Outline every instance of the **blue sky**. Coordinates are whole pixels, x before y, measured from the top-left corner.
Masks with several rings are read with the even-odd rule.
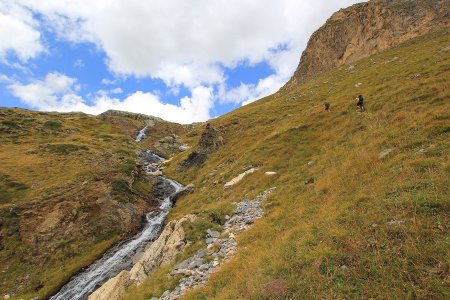
[[[47,111],[82,111],[93,114],[98,114],[108,109],[117,109],[154,115],[172,121],[187,123],[202,121],[215,117],[277,91],[291,76],[310,35],[335,11],[358,1],[337,1],[251,0],[195,0],[191,1],[85,0],[74,1],[56,0],[1,0],[0,9],[0,106],[17,107]]]

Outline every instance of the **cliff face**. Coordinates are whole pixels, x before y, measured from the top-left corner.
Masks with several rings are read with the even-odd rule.
[[[299,65],[292,78],[281,90],[287,90],[319,74],[329,70],[337,66],[350,63],[396,45],[407,40],[450,25],[449,0],[376,0],[358,4],[339,11],[332,15],[325,24],[312,35],[305,50],[302,55]]]

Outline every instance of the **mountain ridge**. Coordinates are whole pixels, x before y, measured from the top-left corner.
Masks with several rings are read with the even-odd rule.
[[[367,2],[356,4],[348,8],[342,9],[332,15],[323,26],[313,33],[309,40],[306,48],[303,52],[298,66],[293,76],[279,91],[285,93],[294,87],[319,74],[338,66],[351,63],[397,45],[409,39],[450,26],[450,16],[449,11],[450,1],[446,0],[372,0]]]

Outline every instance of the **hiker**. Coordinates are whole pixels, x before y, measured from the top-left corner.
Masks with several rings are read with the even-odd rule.
[[[356,99],[357,101],[357,105],[362,113],[362,111],[365,111],[364,104],[364,100],[362,96],[363,95],[359,95]]]
[[[324,110],[329,112],[330,110],[331,104],[327,102],[324,102]]]

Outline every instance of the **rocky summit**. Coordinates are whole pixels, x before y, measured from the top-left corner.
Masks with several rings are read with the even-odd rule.
[[[301,56],[300,62],[291,80],[286,84],[282,90],[288,89],[302,83],[318,74],[322,73],[340,65],[353,63],[361,59],[397,45],[409,39],[446,27],[450,26],[450,17],[448,8],[450,4],[448,0],[373,0],[365,3],[361,3],[339,11],[332,15],[325,24],[312,35],[305,50]]]

